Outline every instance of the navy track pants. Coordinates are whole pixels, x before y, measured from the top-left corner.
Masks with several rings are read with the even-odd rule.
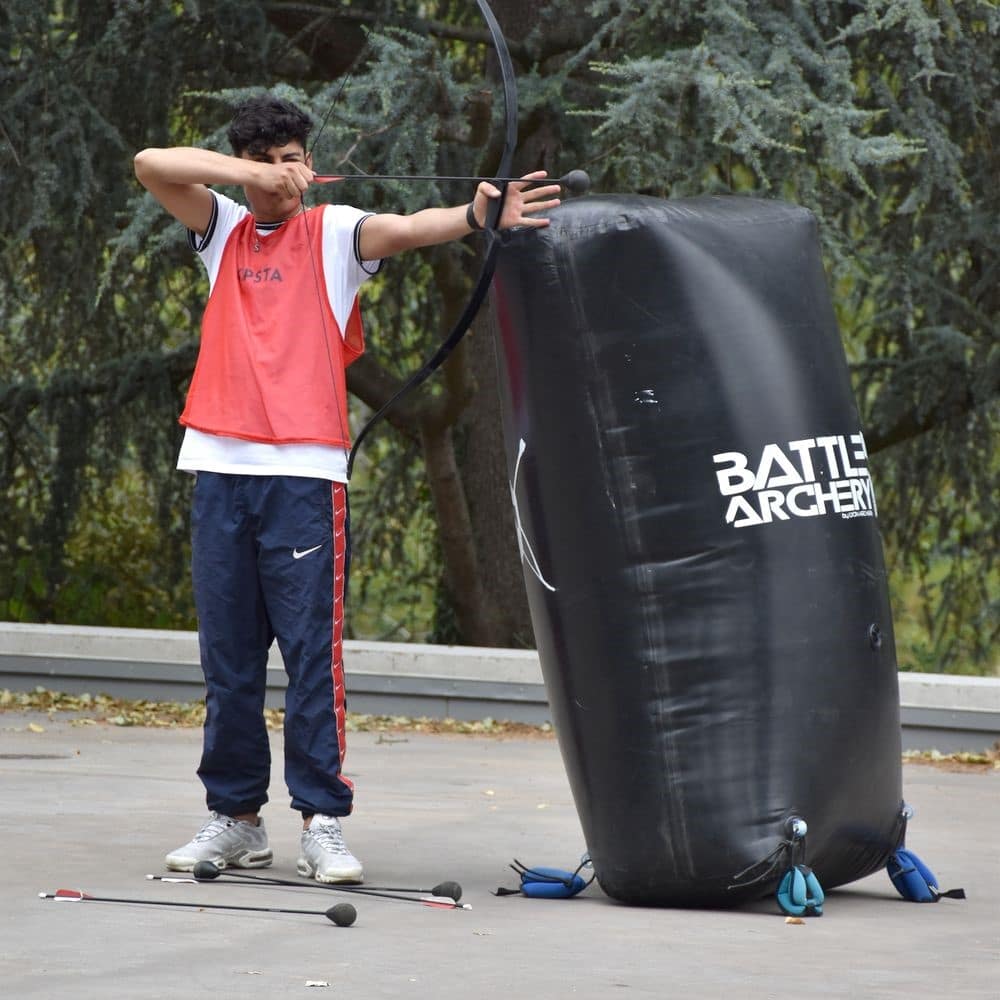
[[[198,472],[192,511],[192,569],[202,666],[207,690],[203,753],[198,773],[205,787],[208,808],[230,816],[254,812],[267,801],[271,759],[263,713],[268,649],[276,638],[289,677],[285,703],[285,779],[296,811],[344,816],[352,810],[353,785],[342,773],[345,744],[345,701],[342,650],[344,602],[349,562],[349,517],[345,484],[318,479],[281,476],[253,476]]]

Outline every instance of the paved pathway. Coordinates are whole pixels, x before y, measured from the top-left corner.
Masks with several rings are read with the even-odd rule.
[[[147,872],[160,873],[163,853],[188,839],[202,818],[202,795],[193,775],[201,737],[197,731],[73,725],[32,713],[1,713],[0,718],[0,840],[7,863],[0,928],[0,996],[14,998],[334,997],[490,1000],[494,998],[802,998],[1000,1000],[1000,773],[953,773],[909,763],[904,769],[905,796],[917,809],[908,842],[936,871],[945,887],[965,886],[970,899],[923,906],[901,902],[883,872],[830,895],[823,918],[789,926],[771,902],[728,912],[629,908],[608,900],[595,885],[570,902],[493,897],[489,890],[516,883],[509,860],[571,868],[584,846],[555,741],[457,736],[355,734],[350,741],[348,767],[358,786],[357,811],[344,825],[349,845],[364,861],[372,885],[428,885],[451,878],[462,883],[470,911],[445,911],[382,899],[357,900],[359,918],[352,928],[340,929],[321,917],[41,901],[37,892],[76,887],[100,895],[324,910],[342,896],[319,889],[267,889],[234,885],[170,885],[144,880]],[[266,818],[276,856],[272,874],[295,879],[297,828],[277,767]],[[275,735],[273,756],[280,761],[280,735]]]

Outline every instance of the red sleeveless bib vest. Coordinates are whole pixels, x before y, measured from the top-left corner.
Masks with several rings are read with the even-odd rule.
[[[248,215],[233,229],[224,248],[219,273],[205,309],[199,354],[180,423],[204,432],[265,443],[311,443],[349,447],[345,368],[364,352],[364,341],[358,302],[355,297],[344,337],[332,312],[323,283],[322,206],[293,217],[270,236],[257,238],[254,218]]]

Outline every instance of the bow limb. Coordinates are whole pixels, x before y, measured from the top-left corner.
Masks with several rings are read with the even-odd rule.
[[[463,311],[450,332],[435,352],[369,420],[357,435],[348,457],[347,474],[349,480],[360,445],[372,428],[399,399],[420,385],[440,367],[468,331],[486,296],[493,279],[500,243],[498,226],[504,205],[508,181],[497,181],[502,196],[489,202],[485,230],[487,246],[480,273]],[[480,12],[487,25],[500,68],[504,103],[504,143],[496,174],[497,178],[509,178],[517,142],[517,96],[516,79],[510,54],[504,35],[487,0],[476,0]]]
[[[504,101],[504,115],[505,131],[504,144],[497,170],[496,177],[510,177],[512,165],[517,143],[517,92],[516,79],[510,53],[504,36],[492,10],[486,0],[477,0],[477,4],[490,32],[500,68]],[[503,195],[491,203],[487,216],[487,229],[493,232],[495,238],[491,240],[491,249],[496,243],[495,237],[507,187],[507,180],[500,183]]]

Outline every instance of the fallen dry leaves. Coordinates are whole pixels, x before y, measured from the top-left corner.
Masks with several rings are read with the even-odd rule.
[[[172,728],[198,728],[204,723],[205,707],[203,701],[186,703],[117,698],[103,694],[68,694],[37,687],[30,691],[12,691],[0,688],[0,711],[26,711],[47,712],[53,719],[57,713],[72,713],[71,725],[104,725]],[[473,721],[392,715],[348,713],[347,728],[350,732],[465,734],[513,738],[552,738],[555,732],[550,724],[535,725],[489,718]],[[903,762],[931,766],[949,770],[1000,770],[1000,742],[989,750],[978,754],[965,752],[946,754],[935,751],[908,751],[903,754]],[[284,720],[284,709],[265,708],[265,719],[269,729],[281,730]],[[44,728],[32,722],[27,728],[33,732],[42,732]]]
[[[956,771],[967,770],[1000,770],[1000,740],[989,749],[981,753],[967,752],[958,752],[950,754],[944,754],[936,750],[922,751],[907,751],[902,755],[905,762],[932,766],[940,769]]]
[[[205,709],[204,702],[181,703],[118,698],[103,694],[68,694],[37,687],[30,691],[12,691],[0,688],[0,711],[27,711],[44,712],[54,719],[57,713],[72,713],[71,725],[103,725],[175,728],[199,727],[204,723]],[[402,716],[348,713],[347,730],[354,732],[421,732],[435,734],[464,734],[527,738],[551,738],[554,734],[551,724],[534,725],[488,718],[472,721]],[[281,730],[284,720],[284,709],[265,708],[265,719],[269,729]],[[33,731],[43,731],[42,727],[32,723],[27,727]]]

